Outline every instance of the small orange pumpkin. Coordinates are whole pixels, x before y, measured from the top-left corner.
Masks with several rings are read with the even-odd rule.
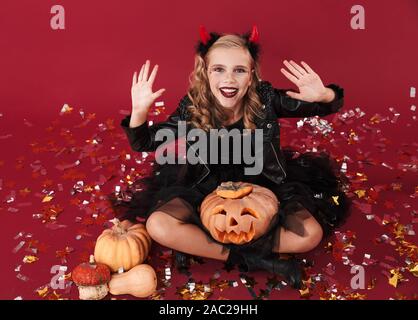
[[[121,222],[117,219],[113,220],[114,225],[112,228],[104,230],[97,240],[94,252],[94,257],[96,262],[106,264],[113,272],[117,272],[121,268],[126,271],[143,262],[147,258],[151,245],[151,239],[143,224],[133,224],[128,221]]]
[[[278,199],[272,191],[264,187],[253,184],[241,182],[224,182],[215,190],[204,198],[200,208],[200,215],[202,223],[211,234],[214,239],[220,242],[225,243],[244,244],[256,239],[263,235],[267,230],[272,219],[277,214],[279,203]]]

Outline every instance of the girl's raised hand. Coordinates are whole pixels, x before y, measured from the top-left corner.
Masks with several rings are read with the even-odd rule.
[[[152,87],[158,70],[158,65],[155,65],[148,79],[148,75],[150,66],[150,62],[148,59],[142,67],[138,75],[135,70],[132,81],[131,95],[132,99],[132,113],[141,114],[148,114],[149,109],[156,99],[160,97],[166,89],[161,89],[153,93]]]
[[[299,66],[298,64],[291,60],[290,61],[284,60],[284,64],[289,70],[288,72],[285,68],[281,68],[281,72],[292,82],[298,87],[300,93],[296,93],[291,91],[287,91],[286,94],[293,98],[310,102],[316,102],[321,100],[324,96],[327,88],[324,86],[320,78],[305,62],[301,62],[302,66]]]

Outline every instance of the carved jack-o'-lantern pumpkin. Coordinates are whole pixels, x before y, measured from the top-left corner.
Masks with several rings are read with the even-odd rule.
[[[272,218],[277,214],[279,202],[274,193],[270,190],[264,187],[253,184],[241,182],[230,182],[222,182],[221,185],[204,199],[200,208],[200,216],[203,224],[211,234],[214,239],[220,242],[225,243],[244,244],[256,239],[263,235],[267,230]]]

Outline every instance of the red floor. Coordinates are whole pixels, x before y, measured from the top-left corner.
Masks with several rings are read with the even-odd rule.
[[[307,290],[300,292],[283,285],[281,281],[264,272],[241,275],[236,269],[227,273],[222,263],[206,259],[193,260],[189,275],[179,274],[171,265],[171,253],[169,249],[153,244],[149,262],[157,271],[159,280],[158,291],[154,299],[416,299],[418,290],[417,237],[414,231],[418,222],[417,201],[418,196],[416,127],[415,112],[409,109],[398,117],[393,110],[383,106],[379,114],[352,111],[353,106],[346,106],[340,114],[325,118],[333,123],[334,132],[325,137],[321,133],[327,126],[305,124],[297,130],[296,120],[282,120],[282,145],[292,145],[303,150],[315,148],[327,150],[341,162],[345,161],[352,184],[350,195],[355,202],[349,221],[311,253],[302,255],[312,267],[306,269],[310,277]],[[0,158],[0,214],[3,219],[3,260],[1,267],[2,286],[0,299],[78,299],[77,288],[69,280],[65,280],[65,289],[54,289],[49,286],[52,278],[51,268],[56,265],[67,266],[67,274],[79,263],[86,260],[93,250],[96,238],[113,215],[104,197],[118,185],[124,188],[129,174],[131,179],[146,174],[152,155],[138,154],[131,151],[119,124],[122,114],[115,114],[113,119],[96,116],[93,108],[73,106],[73,111],[59,116],[59,106],[53,121],[12,118],[10,113],[0,113],[0,144],[2,151]],[[365,273],[365,288],[353,290],[350,286],[351,268],[355,265],[363,266]],[[167,113],[161,108],[161,114],[153,119],[162,120]],[[165,268],[171,268],[171,279],[166,279]],[[132,298],[127,295],[109,298]]]

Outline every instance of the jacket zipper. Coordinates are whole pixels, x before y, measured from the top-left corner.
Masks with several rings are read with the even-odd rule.
[[[274,153],[276,160],[282,171],[284,175],[283,181],[287,176],[287,175],[279,160],[276,152],[272,143],[271,141],[270,143],[271,147]]]
[[[186,141],[188,145],[190,149],[191,148],[197,156],[201,162],[201,164],[203,164],[207,170],[207,173],[202,177],[195,183],[193,184],[191,188],[193,188],[198,184],[210,173],[210,169],[209,168],[203,161],[200,156],[200,155],[197,154],[195,149],[191,146],[187,140]],[[186,156],[187,158],[187,153]]]

